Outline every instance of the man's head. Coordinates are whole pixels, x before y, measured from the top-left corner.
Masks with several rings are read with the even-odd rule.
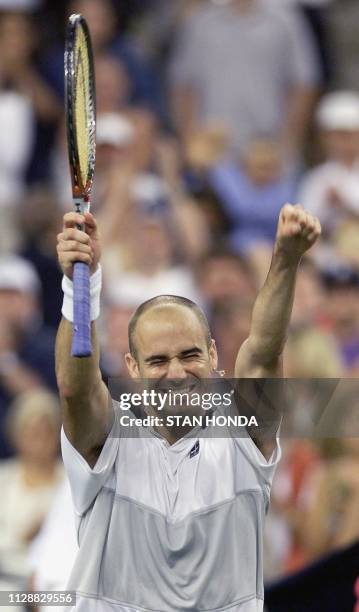
[[[84,16],[88,24],[91,34],[92,44],[96,52],[103,50],[112,40],[118,28],[117,17],[112,0],[73,0],[70,5],[69,14],[74,13],[79,13]]]
[[[40,281],[37,272],[30,262],[18,256],[12,255],[5,255],[0,258],[0,318],[1,322],[21,330],[28,328],[32,324],[38,313],[38,297],[40,290]]]
[[[231,250],[219,249],[210,252],[203,257],[199,263],[196,270],[196,279],[202,295],[210,306],[219,303],[226,303],[227,300],[250,298],[254,299],[254,283],[252,278],[252,274],[247,262],[239,255]]]
[[[319,104],[316,115],[317,123],[322,132],[325,152],[329,159],[333,159],[342,163],[351,165],[358,157],[359,153],[359,95],[355,92],[339,91],[330,93],[323,97]]]
[[[192,301],[182,297],[169,295],[161,295],[145,302],[138,307],[131,319],[129,325],[129,345],[130,351],[126,356],[127,367],[132,378],[183,379],[188,377],[203,378],[210,377],[217,366],[217,353],[215,343],[211,336],[207,320],[201,309]]]
[[[127,107],[128,102],[131,96],[132,82],[125,66],[119,59],[105,53],[96,55],[95,67],[96,89],[96,103],[99,114],[104,113],[113,113],[121,110]]]

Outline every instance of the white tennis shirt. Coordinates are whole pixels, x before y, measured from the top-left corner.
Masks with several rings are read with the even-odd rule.
[[[216,438],[212,429],[199,429],[170,446],[159,434],[139,429],[135,438],[120,437],[117,416],[114,425],[93,470],[73,447],[62,430],[62,449],[65,466],[69,477],[78,526],[79,551],[68,586],[77,592],[76,612],[215,612],[225,610],[229,612],[259,612],[263,610],[263,559],[262,546],[264,517],[269,501],[270,489],[275,469],[280,457],[279,443],[268,463],[250,438]]]

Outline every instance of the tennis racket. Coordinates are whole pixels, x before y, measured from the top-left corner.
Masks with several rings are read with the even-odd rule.
[[[72,14],[69,19],[66,34],[64,65],[65,71],[65,105],[69,161],[72,184],[73,201],[76,212],[83,214],[90,210],[90,197],[93,180],[96,150],[95,145],[96,117],[95,87],[93,58],[90,35],[85,19],[80,14]],[[73,283],[74,301],[73,324],[72,357],[83,357],[90,356],[92,352],[91,341],[90,298],[90,275],[89,266],[82,262],[75,262],[73,273]],[[83,226],[77,226],[83,231]]]

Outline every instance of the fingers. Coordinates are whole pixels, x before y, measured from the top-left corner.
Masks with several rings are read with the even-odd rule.
[[[316,241],[319,236],[322,234],[321,225],[318,218],[314,217],[315,222],[313,231],[308,235],[308,239],[311,243]]]
[[[97,225],[96,221],[94,217],[91,213],[87,212],[83,215],[79,213],[72,211],[73,212],[66,213],[63,218],[63,230],[72,228],[76,228],[79,225],[85,225],[86,229],[90,235],[97,230]]]
[[[59,263],[65,275],[72,279],[73,264],[77,262],[84,262],[95,269],[99,258],[98,246],[99,242],[99,238],[96,221],[91,213],[86,213],[83,215],[73,211],[64,215],[63,222],[63,231],[57,235],[57,250]],[[77,228],[80,224],[86,231]],[[97,243],[97,251],[93,245]]]
[[[71,276],[70,269],[73,263],[80,261],[86,263],[91,266],[93,262],[94,254],[92,249],[90,236],[86,233],[74,227],[65,227],[64,231],[57,235],[57,250],[59,262],[64,272]],[[64,216],[68,218],[64,222],[70,225],[78,223],[79,214],[75,213],[69,213]]]
[[[81,230],[73,228],[69,228],[57,235],[58,241],[75,241],[80,244],[90,244],[91,239],[89,235]]]
[[[93,257],[89,254],[77,251],[71,251],[67,252],[63,252],[59,253],[59,261],[61,266],[65,272],[65,273],[72,268],[72,265],[77,262],[83,262],[91,266],[93,262]],[[68,273],[67,275],[71,277]]]
[[[281,221],[287,225],[287,234],[291,236],[300,235],[304,238],[311,240],[318,237],[321,232],[321,228],[319,220],[306,211],[302,206],[298,204],[294,206],[287,203],[283,208],[281,214]]]
[[[67,229],[68,228],[75,228],[79,225],[80,225],[84,224],[85,220],[84,216],[76,212],[72,211],[73,212],[66,213],[63,218],[63,230]]]
[[[86,228],[92,229],[96,229],[97,231],[97,223],[94,217],[90,212],[86,212],[85,215],[85,222]]]
[[[92,256],[92,249],[89,244],[85,244],[75,240],[63,240],[61,237],[59,240],[59,252],[81,252],[89,254]]]

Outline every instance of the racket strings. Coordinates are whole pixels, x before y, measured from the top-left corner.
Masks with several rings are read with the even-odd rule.
[[[74,112],[75,112],[76,133],[79,167],[82,185],[86,185],[91,178],[93,163],[91,156],[94,149],[95,130],[94,103],[91,86],[91,69],[89,59],[87,36],[81,26],[77,31],[74,50],[76,83],[75,84],[76,91]]]

